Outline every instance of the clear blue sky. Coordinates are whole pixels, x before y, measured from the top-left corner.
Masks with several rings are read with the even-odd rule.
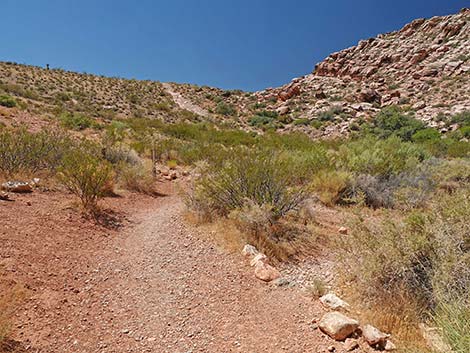
[[[44,66],[47,62],[52,66],[74,71],[132,78],[205,84],[225,88],[237,88],[252,90],[284,84],[292,78],[311,72],[316,62],[320,61],[330,53],[355,44],[360,40],[382,33],[398,29],[414,18],[454,13],[464,6],[470,6],[470,1],[450,0],[296,0],[165,0],[1,0],[0,31],[2,37],[0,48],[0,60]]]

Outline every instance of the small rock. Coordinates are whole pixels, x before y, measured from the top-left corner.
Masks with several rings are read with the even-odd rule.
[[[34,186],[38,186],[40,182],[40,179],[38,178],[33,178],[31,182],[32,185]]]
[[[279,287],[288,287],[293,286],[293,282],[285,278],[282,278],[282,277],[273,281],[272,284]]]
[[[277,113],[280,115],[285,115],[289,113],[290,109],[288,106],[284,105],[277,108]]]
[[[344,349],[348,352],[352,351],[358,348],[359,346],[359,345],[356,339],[348,338],[345,341],[344,345]]]
[[[335,352],[336,348],[334,346],[330,346],[326,349],[330,352]]]
[[[336,311],[325,314],[322,318],[319,324],[319,328],[326,334],[332,338],[336,340],[340,341],[345,339],[355,332],[359,326],[359,322],[344,315]]]
[[[384,346],[387,339],[387,338],[391,336],[382,332],[378,329],[368,324],[363,327],[362,328],[362,334],[367,343],[372,346],[378,345],[383,347]]]
[[[392,341],[387,340],[384,348],[385,351],[393,351],[397,349],[397,348],[394,343],[390,342]]]
[[[338,297],[333,293],[328,293],[319,299],[321,303],[325,306],[335,310],[338,309],[347,309],[351,306],[349,304]]]
[[[249,244],[246,244],[243,249],[242,251],[242,255],[246,257],[254,257],[259,253],[257,249],[253,246]]]
[[[267,256],[261,253],[259,253],[251,260],[250,265],[251,267],[256,266],[258,262],[262,262],[266,263],[268,259]]]
[[[338,230],[338,231],[340,234],[344,234],[344,235],[348,234],[348,228],[344,227],[340,227]]]
[[[260,261],[256,264],[255,269],[255,271],[254,271],[256,278],[266,282],[269,282],[281,277],[281,275],[279,271],[272,266],[261,261]]]
[[[420,110],[426,107],[426,103],[423,101],[419,101],[415,103],[412,107],[413,110]]]
[[[4,200],[6,201],[10,200],[9,196],[8,194],[4,192],[0,192],[0,200]]]

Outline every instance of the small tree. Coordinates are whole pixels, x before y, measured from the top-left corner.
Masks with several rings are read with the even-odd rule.
[[[78,197],[83,207],[86,211],[95,212],[97,208],[98,199],[103,196],[103,189],[112,181],[112,168],[109,162],[103,160],[88,152],[86,152],[81,149],[76,149],[65,156],[59,173],[59,178],[68,190]]]

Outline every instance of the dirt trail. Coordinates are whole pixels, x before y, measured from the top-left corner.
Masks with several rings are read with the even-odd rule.
[[[181,216],[184,206],[179,198],[172,196],[159,201],[150,209],[140,212],[137,216],[137,224],[107,249],[101,251],[95,264],[87,265],[94,268],[85,288],[80,288],[81,302],[60,314],[69,318],[69,325],[58,330],[52,329],[46,346],[40,352],[249,352],[316,352],[318,347],[326,344],[324,338],[311,328],[310,321],[319,315],[311,299],[302,296],[298,289],[285,289],[270,286],[253,278],[252,272],[239,255],[229,255],[213,247],[190,226],[183,221]]]
[[[208,117],[209,116],[209,112],[201,107],[195,104],[194,104],[173,89],[170,83],[162,83],[162,85],[166,91],[170,94],[177,105],[181,108],[189,111],[193,113],[204,117]]]
[[[31,352],[107,352],[111,353],[130,352],[194,352],[326,352],[326,347],[336,344],[313,328],[312,320],[321,316],[322,310],[318,303],[303,295],[299,288],[276,287],[255,279],[252,270],[240,254],[230,254],[213,246],[207,236],[184,220],[184,205],[179,196],[167,196],[148,201],[130,217],[132,224],[126,230],[107,237],[90,234],[87,241],[102,240],[94,246],[69,243],[67,253],[55,252],[46,276],[39,290],[18,315],[17,330],[14,339],[29,345]],[[67,270],[63,276],[57,275],[54,266],[59,258]],[[342,343],[337,343],[337,351],[341,351]],[[77,240],[83,236],[77,233]]]
[[[105,323],[98,319],[82,341],[78,335],[74,351],[89,352],[94,351],[123,352],[309,352],[318,346],[319,338],[308,323],[317,315],[311,300],[301,296],[298,290],[274,288],[256,280],[239,256],[225,254],[197,236],[197,232],[181,220],[182,202],[176,197],[169,197],[157,209],[139,214],[139,223],[116,247],[116,257],[114,261],[102,259],[108,263],[99,272],[106,272],[99,277],[108,279],[100,287],[103,316],[113,315],[112,324]]]

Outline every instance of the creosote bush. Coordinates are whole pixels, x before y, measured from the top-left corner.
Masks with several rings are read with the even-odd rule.
[[[16,101],[13,97],[6,95],[0,95],[0,106],[2,106],[10,108],[17,106],[17,102]]]
[[[233,155],[232,159],[223,163],[220,168],[209,170],[198,180],[192,198],[199,204],[204,204],[215,213],[226,216],[233,210],[242,208],[248,200],[260,206],[269,206],[274,221],[279,219],[290,211],[296,209],[307,196],[305,189],[296,187],[292,181],[289,166],[273,152],[261,151],[251,151],[240,148],[232,151]]]
[[[92,152],[97,150],[95,146],[91,146],[88,144],[83,144],[78,148],[74,149],[64,156],[58,175],[59,179],[68,190],[78,197],[82,206],[86,211],[93,212],[97,211],[97,203],[99,198],[103,196],[106,190],[112,182],[113,172],[111,165],[103,159],[96,157],[98,154]]]
[[[53,175],[60,163],[63,156],[72,147],[72,142],[63,134],[59,132],[48,132],[44,131],[36,133],[30,133],[24,129],[16,130],[0,130],[0,174],[9,177],[26,174],[29,175],[42,171],[47,171]]]

